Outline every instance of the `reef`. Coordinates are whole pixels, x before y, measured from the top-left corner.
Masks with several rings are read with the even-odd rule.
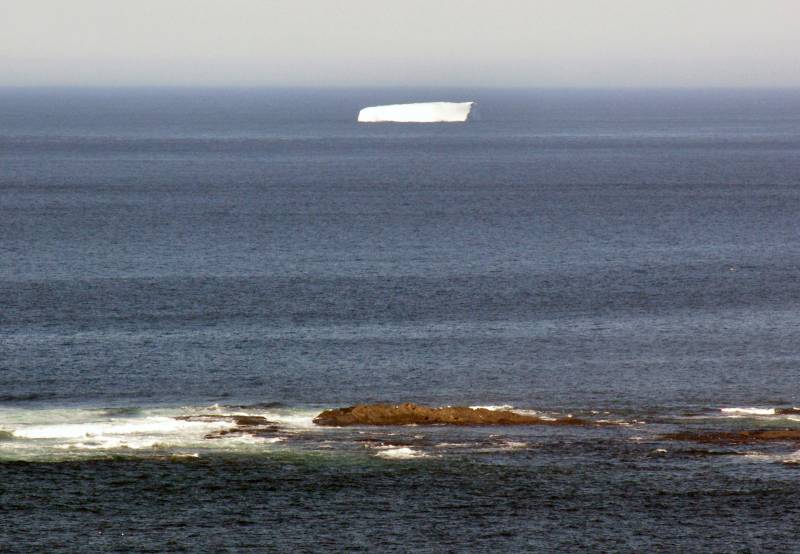
[[[372,425],[379,426],[402,425],[454,425],[467,426],[490,425],[591,425],[592,422],[577,418],[568,417],[557,419],[550,419],[503,410],[492,410],[484,408],[454,407],[441,407],[437,408],[408,403],[400,404],[364,404],[323,411],[313,420],[316,425],[327,426]]]
[[[218,422],[230,422],[235,424],[235,427],[219,430],[208,434],[203,438],[210,439],[220,438],[230,435],[239,435],[244,434],[256,436],[271,436],[280,431],[280,427],[276,423],[272,422],[261,416],[241,415],[230,415],[202,414],[201,415],[179,416],[174,418],[183,421]]]
[[[666,440],[671,440],[723,445],[749,444],[761,442],[800,442],[800,429],[788,429],[778,430],[770,429],[768,430],[750,430],[730,432],[717,431],[701,432],[681,432],[664,435],[661,437]]]

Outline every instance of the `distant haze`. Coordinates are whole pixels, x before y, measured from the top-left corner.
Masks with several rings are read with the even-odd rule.
[[[0,0],[0,85],[416,85],[635,86],[800,86],[800,0],[781,0],[349,0]]]

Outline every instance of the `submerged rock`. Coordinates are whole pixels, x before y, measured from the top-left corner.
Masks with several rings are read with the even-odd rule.
[[[681,455],[693,457],[703,457],[726,456],[742,456],[747,453],[734,450],[716,450],[697,448],[690,448],[690,449],[678,451]]]
[[[800,429],[785,429],[783,430],[753,430],[729,432],[725,431],[693,432],[681,432],[664,435],[662,438],[668,440],[685,441],[712,444],[748,444],[758,442],[800,442]]]
[[[434,425],[589,425],[588,421],[576,418],[547,419],[536,416],[521,414],[506,410],[492,410],[484,408],[454,407],[445,407],[435,408],[408,403],[401,404],[366,404],[324,411],[314,419],[314,424],[326,426],[371,425],[407,425],[411,424]]]
[[[274,423],[261,416],[243,415],[226,415],[204,414],[199,415],[177,416],[175,420],[202,422],[232,422],[241,427],[247,427],[269,425],[274,425]]]
[[[175,417],[175,420],[201,422],[230,422],[236,424],[234,428],[217,430],[207,434],[203,438],[210,439],[216,439],[231,435],[272,436],[280,431],[280,427],[276,424],[261,416],[243,415],[231,415],[201,414],[199,415],[179,416]]]

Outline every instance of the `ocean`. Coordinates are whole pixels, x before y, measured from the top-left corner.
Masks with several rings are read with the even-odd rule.
[[[7,552],[353,551],[492,552],[794,551],[800,549],[800,378],[800,90],[364,89],[0,88],[0,550]],[[588,425],[321,427],[312,421],[324,409],[367,403],[408,402],[434,406],[484,406],[553,418],[580,417]],[[357,124],[356,115],[363,106],[428,100],[477,101],[481,119],[462,124]],[[261,418],[256,426],[239,426],[241,416]],[[788,439],[767,440],[769,431],[788,431]]]

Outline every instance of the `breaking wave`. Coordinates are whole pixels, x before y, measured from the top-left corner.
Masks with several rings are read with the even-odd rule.
[[[389,459],[410,459],[427,457],[428,455],[423,452],[407,447],[385,447],[375,454],[378,457]]]
[[[312,427],[315,410],[228,410],[219,406],[171,408],[76,408],[24,409],[5,406],[0,409],[0,460],[58,460],[136,452],[169,456],[202,455],[218,452],[249,452],[282,443],[289,437],[304,433]]]
[[[606,411],[585,411],[578,415],[591,418],[587,425],[565,426],[539,425],[506,427],[454,426],[443,425],[322,427],[313,422],[323,407],[288,407],[274,402],[231,406],[222,405],[170,407],[59,407],[45,408],[8,404],[0,406],[0,461],[52,461],[125,458],[193,459],[217,456],[272,456],[318,454],[397,460],[479,457],[507,457],[541,455],[554,445],[564,449],[577,444],[613,444],[618,440],[650,457],[676,442],[681,445],[667,452],[690,453],[709,444],[724,454],[769,453],[788,463],[800,463],[795,436],[799,436],[800,417],[796,408],[751,406],[711,408],[690,415],[673,412],[661,419],[643,413],[642,419],[608,420]],[[551,411],[519,410],[506,403],[480,407],[535,414],[544,421],[566,415]]]
[[[731,407],[729,408],[721,408],[721,412],[725,414],[736,415],[759,415],[763,416],[776,414],[776,409],[774,408],[741,407]]]

